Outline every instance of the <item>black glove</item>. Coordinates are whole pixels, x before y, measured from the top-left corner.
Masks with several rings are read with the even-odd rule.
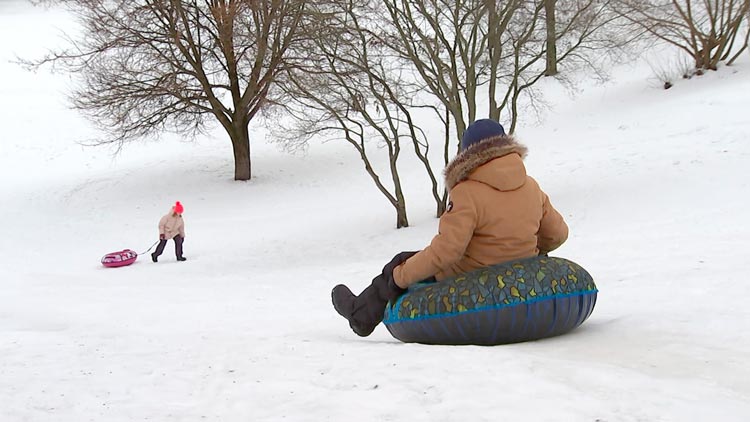
[[[391,261],[383,267],[382,274],[389,280],[393,280],[393,272],[395,268],[403,263],[407,260],[414,255],[420,251],[407,251],[405,252],[401,252],[393,257]]]
[[[402,252],[394,256],[390,262],[384,266],[381,274],[375,279],[383,277],[382,278],[386,283],[380,283],[381,288],[380,297],[388,301],[393,301],[407,290],[398,286],[395,282],[393,275],[394,269],[401,264],[417,253],[415,250],[410,252]]]

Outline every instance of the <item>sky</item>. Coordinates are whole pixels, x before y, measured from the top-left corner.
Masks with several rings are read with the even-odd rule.
[[[330,305],[330,288],[341,282],[360,292],[396,252],[424,248],[438,229],[433,204],[418,166],[403,168],[411,227],[395,230],[395,213],[364,171],[355,151],[344,142],[311,143],[305,154],[287,154],[255,128],[252,149],[254,179],[235,183],[230,142],[218,129],[191,142],[172,136],[130,145],[116,156],[112,149],[84,147],[77,142],[92,135],[91,125],[69,107],[65,96],[74,80],[67,74],[31,73],[10,62],[18,55],[36,55],[59,42],[59,30],[72,27],[65,13],[6,2],[0,4],[0,245],[0,421],[340,421],[642,421],[746,421],[750,415],[750,347],[747,275],[750,133],[750,55],[746,55],[734,66],[661,89],[652,67],[663,55],[655,54],[615,68],[607,84],[582,83],[573,97],[551,79],[541,85],[548,106],[539,117],[523,118],[515,136],[529,147],[526,165],[570,225],[570,238],[555,254],[575,261],[590,271],[600,291],[594,314],[579,328],[563,336],[526,343],[490,347],[405,344],[391,337],[381,324],[369,338],[356,337]],[[142,253],[158,238],[157,222],[177,199],[185,205],[185,263],[174,260],[172,242],[156,265],[143,255],[131,266],[108,270],[98,262],[104,254],[126,248]]]

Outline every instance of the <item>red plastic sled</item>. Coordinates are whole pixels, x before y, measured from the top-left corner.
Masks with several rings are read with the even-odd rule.
[[[138,255],[134,250],[126,249],[121,251],[109,253],[102,258],[101,263],[106,267],[120,267],[129,265],[136,261]]]

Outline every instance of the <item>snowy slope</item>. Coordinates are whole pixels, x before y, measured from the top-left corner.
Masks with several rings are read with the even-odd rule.
[[[747,57],[733,68],[678,84],[668,92],[654,87],[644,63],[618,69],[609,85],[589,87],[575,99],[555,94],[541,126],[521,126],[517,136],[530,147],[527,166],[569,222],[572,237],[557,253],[580,263],[592,273],[601,291],[593,316],[577,330],[560,338],[500,347],[440,347],[398,343],[381,325],[370,338],[357,338],[330,306],[330,287],[343,281],[361,290],[395,252],[426,246],[437,228],[429,198],[409,190],[411,229],[394,230],[394,213],[371,182],[348,144],[312,144],[307,155],[288,155],[261,141],[252,144],[255,179],[246,183],[233,182],[230,144],[220,132],[190,143],[176,139],[132,145],[114,158],[111,150],[83,148],[74,142],[91,134],[89,126],[63,102],[67,75],[29,74],[7,61],[17,54],[39,51],[57,41],[55,28],[70,25],[62,12],[37,10],[15,3],[0,6],[0,234],[0,421],[319,421],[323,420],[396,421],[499,420],[522,421],[747,421],[750,416],[750,367],[747,363],[750,290],[745,288],[750,232],[747,166],[750,162],[750,61]],[[133,265],[112,271],[98,263],[103,254],[127,247],[142,252],[157,238],[156,223],[176,199],[185,203],[187,263],[174,262],[171,242],[158,265],[142,257]]]

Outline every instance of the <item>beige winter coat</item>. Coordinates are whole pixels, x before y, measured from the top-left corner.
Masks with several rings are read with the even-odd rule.
[[[447,211],[440,217],[439,232],[428,247],[413,256],[394,270],[394,279],[398,285],[405,287],[415,282],[434,276],[438,281],[483,267],[517,259],[535,256],[542,252],[548,252],[558,248],[568,237],[568,228],[563,218],[554,208],[535,180],[526,174],[523,158],[527,149],[516,142],[511,136],[488,139],[473,146],[457,155],[446,168],[446,185],[449,190],[449,202]]]
[[[183,219],[181,215],[171,211],[162,217],[159,222],[159,234],[162,235],[163,234],[165,239],[170,239],[174,238],[178,233],[181,237],[185,238],[184,223]]]

